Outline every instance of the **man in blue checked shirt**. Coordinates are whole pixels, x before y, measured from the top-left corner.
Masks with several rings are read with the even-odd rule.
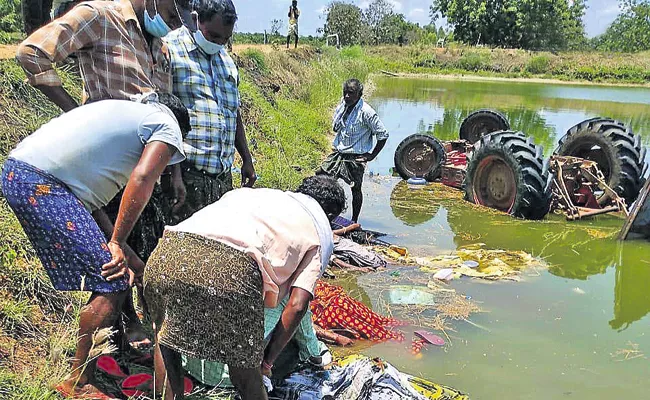
[[[333,144],[334,152],[328,156],[319,169],[315,174],[325,174],[342,179],[351,186],[352,196],[352,220],[357,223],[363,202],[362,183],[366,164],[375,159],[384,147],[389,136],[387,131],[374,109],[362,100],[363,84],[358,79],[350,79],[343,84],[343,99],[335,111],[333,119],[333,130],[337,133]]]
[[[231,0],[194,0],[194,10],[191,14],[193,31],[186,25],[164,37],[170,52],[173,78],[173,91],[189,110],[193,132],[185,139],[184,149],[187,159],[172,175],[172,186],[186,185],[187,191],[184,203],[172,209],[175,223],[184,220],[200,209],[219,200],[225,193],[233,188],[231,170],[236,149],[242,160],[242,186],[252,187],[256,180],[256,176],[246,138],[244,127],[239,110],[240,105],[238,69],[224,47],[232,35],[237,16],[236,10]]]

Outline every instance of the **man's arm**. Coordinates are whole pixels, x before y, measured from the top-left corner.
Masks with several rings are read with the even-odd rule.
[[[242,178],[242,186],[248,187],[252,187],[257,179],[254,167],[252,161],[252,157],[248,145],[245,132],[245,128],[241,117],[241,113],[238,111],[237,119],[237,123],[235,139],[235,147],[237,151],[242,159],[242,166],[241,170]]]
[[[76,7],[62,17],[39,29],[22,42],[18,49],[16,58],[25,71],[29,83],[38,89],[63,110],[68,111],[78,106],[75,100],[62,86],[60,78],[54,69],[53,64],[64,60],[71,54],[85,47],[91,46],[94,42],[100,39],[99,12],[89,5],[84,4]]]
[[[111,261],[103,266],[102,276],[111,278],[107,280],[117,279],[127,273],[126,267],[123,263],[125,258],[124,250],[126,246],[126,241],[141,213],[149,200],[156,182],[177,149],[172,146],[163,142],[155,141],[146,145],[140,160],[133,171],[126,186],[121,202],[116,222],[113,230],[111,239],[108,245],[113,257]],[[137,274],[143,271],[133,271]]]
[[[384,147],[386,143],[389,136],[388,132],[376,113],[372,113],[374,114],[365,117],[365,121],[371,131],[376,138],[377,142],[372,152],[364,154],[357,158],[357,161],[364,162],[368,162],[374,160]]]
[[[300,322],[307,312],[310,302],[312,298],[312,294],[306,290],[294,286],[291,291],[289,300],[282,314],[271,335],[271,339],[265,349],[264,364],[272,365],[293,336]],[[266,370],[263,365],[263,371],[266,375],[270,375],[270,371]]]
[[[92,215],[105,236],[107,241],[109,241],[113,233],[114,227],[110,219],[103,209],[98,209],[93,212]],[[138,256],[127,243],[123,249],[128,264],[131,269],[135,271],[144,271],[145,264],[139,256]]]

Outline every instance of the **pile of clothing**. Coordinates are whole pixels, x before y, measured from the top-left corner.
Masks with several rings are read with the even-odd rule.
[[[399,372],[396,368],[381,360],[373,359],[358,355],[354,355],[340,361],[330,370],[323,371],[305,370],[294,373],[284,380],[276,384],[269,396],[271,400],[293,400],[348,399],[371,400],[377,399],[388,400],[408,399],[419,400],[431,399],[440,400],[469,400],[469,397],[451,388],[437,384]]]

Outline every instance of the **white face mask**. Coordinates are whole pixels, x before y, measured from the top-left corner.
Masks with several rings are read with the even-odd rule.
[[[222,50],[224,46],[207,40],[200,29],[199,30],[197,24],[197,30],[193,32],[193,36],[196,43],[203,51],[210,55],[213,55],[218,53]]]

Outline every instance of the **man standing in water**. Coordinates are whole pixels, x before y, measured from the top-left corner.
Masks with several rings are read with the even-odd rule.
[[[343,180],[352,187],[352,220],[357,223],[360,213],[363,200],[362,188],[363,176],[366,164],[375,159],[384,147],[389,136],[387,131],[374,109],[361,98],[363,94],[363,85],[358,79],[350,79],[343,84],[343,99],[335,111],[333,121],[333,130],[337,133],[333,143],[334,152],[328,156],[316,173],[329,175]]]
[[[294,48],[297,48],[298,41],[299,37],[298,28],[298,19],[300,15],[300,11],[297,6],[297,0],[293,0],[288,13],[289,20],[287,40],[287,50],[290,46],[290,42],[292,35],[294,38]]]

